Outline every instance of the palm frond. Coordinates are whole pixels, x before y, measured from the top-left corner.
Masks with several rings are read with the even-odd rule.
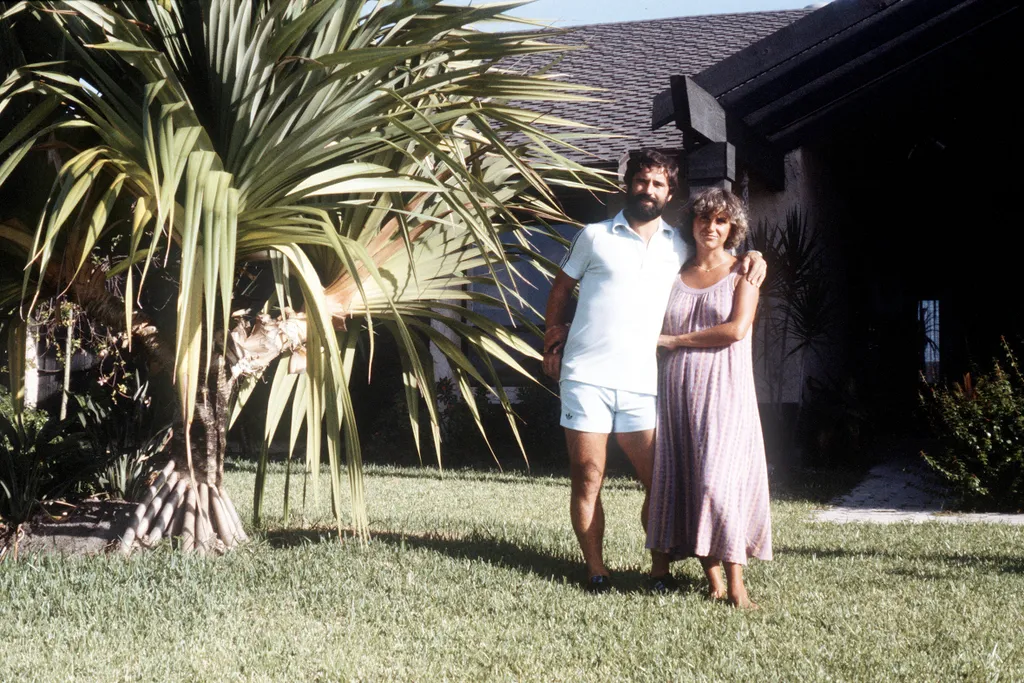
[[[123,316],[130,331],[155,270],[176,281],[173,332],[163,331],[173,351],[173,371],[184,424],[191,422],[214,357],[232,349],[237,276],[243,263],[265,262],[274,285],[262,302],[248,303],[245,309],[283,318],[301,310],[306,339],[277,352],[305,355],[305,374],[297,381],[282,362],[276,367],[263,442],[263,457],[291,401],[290,448],[304,427],[309,474],[317,476],[321,444],[326,443],[335,504],[347,473],[355,531],[366,532],[360,448],[348,385],[356,343],[383,331],[398,340],[414,437],[419,448],[419,399],[424,399],[435,445],[441,447],[430,342],[448,359],[475,422],[482,428],[471,384],[484,385],[515,422],[492,360],[530,377],[519,358],[537,355],[518,334],[538,332],[522,312],[522,265],[549,273],[554,269],[532,246],[533,235],[551,235],[549,224],[569,221],[559,206],[556,187],[614,190],[607,176],[564,157],[593,129],[531,109],[540,102],[593,100],[594,89],[562,82],[548,73],[516,74],[502,59],[567,49],[548,42],[545,32],[489,33],[474,28],[479,21],[499,19],[519,2],[469,7],[421,2],[181,0],[112,1],[71,0],[20,4],[7,13],[15,31],[28,24],[67,45],[68,54],[43,55],[35,64],[13,69],[0,86],[0,122],[8,107],[31,102],[31,113],[0,134],[0,187],[48,138],[64,141],[48,198],[31,237],[0,224],[0,247],[28,258],[20,297],[27,306],[41,295],[63,292],[99,253],[110,261],[106,277],[125,277]],[[473,304],[502,308],[519,324],[516,333],[473,310]],[[247,408],[247,393],[237,398],[228,420]],[[447,334],[461,340],[482,360],[478,365]]]

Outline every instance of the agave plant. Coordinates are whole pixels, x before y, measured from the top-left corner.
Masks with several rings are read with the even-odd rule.
[[[0,214],[0,248],[29,265],[0,286],[3,304],[25,317],[41,297],[68,296],[93,320],[121,330],[152,371],[171,373],[180,410],[171,459],[145,496],[123,546],[180,535],[183,548],[231,547],[245,534],[222,480],[227,429],[246,403],[255,379],[266,374],[272,383],[263,440],[269,444],[290,403],[291,444],[304,424],[308,472],[315,478],[324,441],[340,531],[343,470],[347,465],[354,532],[366,533],[359,441],[348,387],[357,344],[384,333],[398,340],[413,433],[420,447],[418,400],[425,399],[434,446],[441,447],[429,343],[443,352],[474,415],[472,384],[484,385],[514,419],[495,372],[495,360],[526,374],[516,355],[537,356],[517,331],[538,332],[518,310],[517,267],[546,267],[531,247],[531,236],[565,220],[553,187],[609,187],[601,176],[562,156],[581,127],[532,110],[546,101],[587,98],[585,88],[514,71],[516,56],[562,48],[543,43],[544,32],[481,32],[475,23],[500,18],[515,3],[480,7],[448,6],[433,0],[179,0],[99,2],[83,1],[17,3],[5,15],[22,47],[36,62],[12,68],[0,90],[0,190],[42,153],[55,174],[44,204],[29,218]],[[508,308],[521,324],[512,331],[479,313],[478,304]],[[163,312],[147,304],[168,279],[173,283],[172,305]],[[498,287],[494,296],[473,289],[480,280]]]

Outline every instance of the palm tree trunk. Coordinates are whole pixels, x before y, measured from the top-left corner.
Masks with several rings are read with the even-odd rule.
[[[121,548],[127,555],[135,546],[148,547],[170,537],[182,549],[203,552],[222,552],[247,539],[239,516],[224,486],[223,477],[231,396],[239,377],[262,374],[281,354],[291,354],[289,367],[292,372],[304,372],[306,325],[305,315],[288,311],[278,319],[261,314],[252,328],[240,325],[231,331],[227,353],[214,349],[209,373],[199,395],[187,441],[182,424],[175,429],[171,459],[155,476],[152,484],[136,509],[129,528],[122,539]],[[123,303],[105,289],[106,274],[97,269],[74,280],[70,290],[71,297],[89,318],[112,329],[124,329],[126,325]],[[168,373],[174,365],[172,345],[164,343],[155,322],[140,312],[134,314],[130,332],[133,342],[140,345],[148,360],[151,373]]]
[[[214,352],[210,371],[202,388],[187,442],[183,434],[174,440],[172,458],[160,472],[135,510],[130,527],[122,538],[121,549],[126,555],[136,546],[149,547],[168,537],[182,550],[221,553],[247,539],[241,520],[224,486],[223,475],[227,441],[228,409],[233,383],[228,376],[227,363],[222,353]]]
[[[122,552],[129,553],[136,546],[149,547],[170,536],[183,551],[222,552],[247,539],[241,520],[224,486],[223,476],[232,393],[238,377],[260,374],[283,353],[290,353],[292,372],[302,372],[304,364],[293,361],[304,358],[305,320],[302,315],[289,313],[276,320],[262,315],[251,330],[241,325],[231,332],[228,354],[214,349],[209,373],[201,389],[187,443],[182,429],[174,442],[172,459],[158,475],[135,511],[131,525],[122,540]],[[146,348],[161,351],[155,330]]]
[[[136,508],[129,527],[122,538],[121,549],[126,555],[136,546],[149,547],[168,537],[181,549],[202,552],[222,552],[247,539],[241,520],[224,486],[223,475],[229,419],[228,408],[234,383],[228,369],[228,361],[218,349],[212,355],[210,371],[200,393],[188,440],[184,438],[184,425],[177,425],[171,447],[171,459],[154,477],[153,482]],[[112,329],[124,329],[126,324],[123,304],[105,290],[105,273],[97,269],[75,281],[70,290],[71,296],[89,318]],[[146,315],[135,313],[130,332],[134,343],[142,347],[152,373],[169,373],[175,364],[171,346],[162,342],[158,327]]]

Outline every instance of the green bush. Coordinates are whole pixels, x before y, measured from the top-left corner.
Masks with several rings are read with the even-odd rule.
[[[150,460],[162,456],[171,436],[171,426],[160,425],[153,411],[148,382],[142,380],[136,372],[132,385],[127,384],[131,378],[125,379],[125,394],[116,401],[108,392],[95,392],[91,395],[74,395],[78,406],[77,416],[81,435],[91,456],[92,465],[96,471],[93,483],[96,493],[110,497],[129,501],[138,499],[146,488],[151,470]],[[136,388],[128,395],[131,386]]]
[[[966,507],[1006,511],[1024,511],[1024,378],[1009,345],[1003,340],[1005,363],[995,361],[991,372],[974,379],[967,373],[962,383],[954,383],[952,387],[932,387],[921,394],[921,401],[939,442],[940,449],[935,456],[922,452],[925,461],[947,480]]]
[[[0,519],[12,524],[18,524],[29,519],[42,499],[54,486],[51,455],[61,440],[61,427],[48,419],[47,413],[29,408],[16,411],[9,393],[0,386]]]
[[[559,424],[559,397],[549,389],[533,382],[518,387],[513,403],[519,434],[527,454],[530,468],[545,471],[564,468],[567,464],[563,430]],[[487,469],[495,467],[495,459],[481,435],[472,413],[456,384],[449,379],[440,379],[435,386],[442,439],[442,462],[445,469],[482,467]],[[416,457],[403,391],[392,392],[389,403],[379,408],[368,429],[366,459],[377,464],[414,465],[419,462]],[[481,387],[475,386],[474,395],[479,415],[502,468],[520,469],[526,465],[503,409]],[[419,412],[419,425],[423,448],[423,465],[436,465],[436,454],[433,449],[429,422],[425,405],[421,405]]]

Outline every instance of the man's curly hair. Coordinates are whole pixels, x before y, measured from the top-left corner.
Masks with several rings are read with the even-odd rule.
[[[627,189],[632,185],[633,177],[641,170],[661,170],[665,173],[668,183],[670,194],[678,192],[679,182],[678,178],[679,172],[678,163],[674,157],[663,153],[653,148],[647,148],[629,157],[624,175],[624,182]]]

